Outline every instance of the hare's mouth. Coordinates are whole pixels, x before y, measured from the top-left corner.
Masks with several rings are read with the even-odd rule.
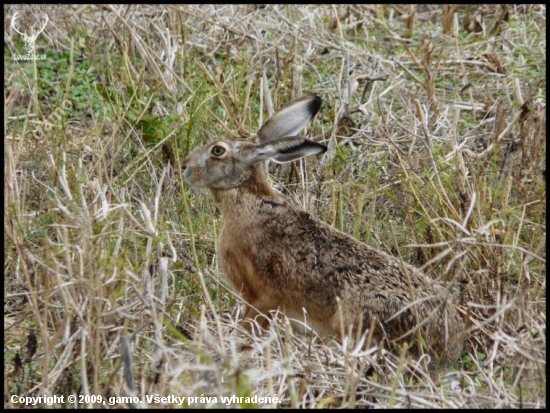
[[[200,170],[197,169],[199,168],[186,167],[183,173],[183,177],[185,181],[189,184],[193,186],[201,186],[201,175]]]

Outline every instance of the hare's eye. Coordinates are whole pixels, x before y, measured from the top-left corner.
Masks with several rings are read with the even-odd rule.
[[[219,156],[223,155],[226,151],[226,150],[224,147],[216,145],[211,149],[211,153],[215,156]]]

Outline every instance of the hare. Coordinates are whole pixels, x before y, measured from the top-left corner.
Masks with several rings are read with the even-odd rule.
[[[461,350],[463,325],[448,289],[401,260],[367,245],[317,219],[274,190],[267,179],[263,161],[270,160],[280,163],[326,152],[326,146],[296,135],[304,128],[320,109],[321,99],[316,96],[308,96],[292,102],[273,115],[259,130],[255,141],[218,141],[201,146],[183,160],[184,179],[192,186],[209,188],[222,213],[223,225],[219,238],[219,263],[225,277],[248,305],[242,325],[250,332],[253,320],[259,314],[268,315],[271,310],[280,310],[291,318],[303,320],[320,335],[341,338],[341,334],[357,334],[372,328],[372,339],[379,344],[413,342],[418,339],[427,353],[437,360],[453,360]],[[418,355],[419,345],[412,345],[410,349]],[[260,325],[265,326],[267,319],[259,316]]]

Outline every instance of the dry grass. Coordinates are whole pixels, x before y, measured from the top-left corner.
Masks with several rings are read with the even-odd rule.
[[[220,397],[277,396],[279,403],[238,401],[230,406],[295,407],[546,407],[545,275],[546,153],[546,7],[541,5],[464,7],[412,6],[235,6],[124,6],[70,6],[48,10],[50,21],[35,47],[48,58],[38,61],[17,61],[12,56],[23,51],[21,37],[10,28],[11,10],[5,16],[4,300],[4,406],[17,407],[10,396],[69,395],[100,395],[109,407],[125,407],[133,403],[109,402],[110,397],[137,396],[148,406],[169,407],[177,403],[147,401],[146,395],[199,397],[194,407],[226,407]],[[295,334],[282,316],[262,336],[245,338],[235,330],[241,314],[238,300],[228,289],[217,268],[215,241],[221,220],[208,194],[193,192],[182,183],[179,165],[184,156],[196,146],[215,137],[248,137],[280,106],[301,94],[321,95],[325,103],[308,134],[330,146],[325,157],[271,170],[274,184],[321,219],[454,285],[468,329],[467,349],[459,362],[439,377],[431,377],[418,361],[349,343],[323,343],[316,336]],[[24,24],[42,12],[32,9],[20,17]],[[80,406],[95,406],[90,398]]]

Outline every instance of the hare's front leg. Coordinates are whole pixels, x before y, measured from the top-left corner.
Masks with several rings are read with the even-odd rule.
[[[247,309],[243,319],[241,320],[240,324],[247,332],[252,333],[254,329],[253,326],[257,325],[263,330],[267,329],[271,316],[269,311],[278,309],[278,305],[265,297],[261,297],[252,301],[247,301]]]
[[[278,303],[273,294],[258,275],[255,263],[254,263],[248,250],[243,251],[231,243],[226,242],[227,239],[234,239],[230,237],[224,237],[226,232],[222,231],[222,236],[220,240],[220,262],[225,277],[247,305],[244,317],[240,322],[240,326],[250,333],[254,331],[253,325],[259,325],[263,330],[269,325],[269,311],[279,308]]]

